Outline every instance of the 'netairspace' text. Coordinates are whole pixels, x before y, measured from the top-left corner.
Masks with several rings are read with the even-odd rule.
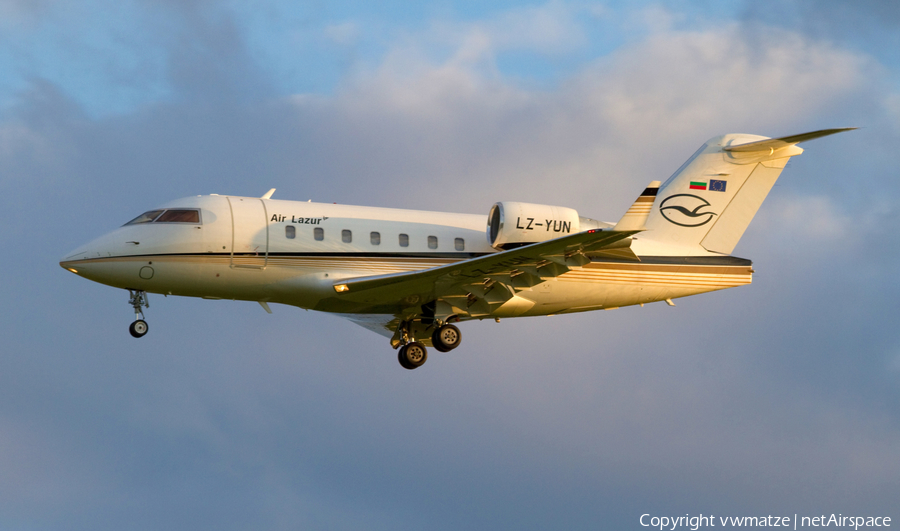
[[[656,529],[674,531],[679,528],[689,529],[695,531],[702,527],[781,527],[795,529],[810,527],[845,527],[855,529],[870,527],[890,527],[891,517],[882,517],[844,516],[840,514],[798,517],[795,513],[794,517],[786,516],[771,516],[717,517],[713,515],[704,515],[692,516],[688,514],[676,517],[662,516],[653,516],[644,513],[640,518],[640,524],[645,527],[651,527]]]

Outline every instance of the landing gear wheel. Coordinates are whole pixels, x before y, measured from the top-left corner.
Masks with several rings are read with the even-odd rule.
[[[425,347],[422,343],[414,341],[402,347],[401,348],[398,354],[398,359],[402,367],[411,370],[417,368],[424,364],[427,360],[427,351]]]
[[[398,360],[401,366],[406,369],[411,370],[417,368],[408,364],[405,358],[405,352],[406,346],[404,346],[399,349],[398,354]]]
[[[143,336],[147,333],[148,329],[148,324],[143,320],[136,320],[130,325],[129,330],[130,334],[135,338],[139,338]]]
[[[434,348],[440,352],[448,352],[458,347],[461,342],[461,334],[458,328],[450,324],[446,324],[436,329],[432,336],[432,341]]]

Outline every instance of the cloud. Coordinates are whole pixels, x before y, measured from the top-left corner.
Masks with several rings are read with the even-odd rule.
[[[864,57],[788,32],[767,28],[748,34],[741,34],[739,25],[727,25],[716,30],[700,32],[667,32],[654,35],[645,42],[612,56],[616,66],[611,78],[603,69],[594,75],[603,77],[602,89],[594,92],[618,123],[636,122],[638,133],[644,135],[655,129],[667,135],[678,132],[678,128],[702,124],[706,127],[729,125],[745,126],[756,121],[776,122],[782,117],[795,122],[819,114],[835,101],[856,93],[864,86],[860,80],[869,68]],[[818,90],[827,83],[828,90]]]
[[[161,2],[161,7],[150,6],[162,11],[159,28],[171,38],[165,45],[167,72],[167,80],[175,94],[182,98],[188,98],[196,104],[206,104],[218,100],[238,102],[257,99],[268,92],[267,78],[250,55],[246,40],[245,29],[240,25],[237,13],[209,2],[198,1],[194,2]]]
[[[54,0],[0,0],[0,14],[5,24],[12,25],[11,23],[21,23],[27,21],[32,21],[47,9]]]
[[[775,15],[794,21],[794,17],[801,16],[804,22],[801,27],[814,28],[820,30],[827,29],[842,35],[862,33],[876,29],[888,30],[900,24],[900,8],[896,3],[877,0],[865,0],[849,3],[836,0],[815,0],[810,2],[798,3],[776,0],[767,2],[745,2],[745,16],[753,16],[771,20],[776,19]]]
[[[737,25],[728,25],[702,32],[665,31],[586,66],[581,72],[553,91],[532,90],[492,71],[485,71],[479,61],[460,61],[456,52],[437,62],[427,52],[428,43],[419,46],[405,39],[402,47],[390,50],[377,68],[358,72],[335,97],[297,97],[292,100],[303,128],[316,130],[321,142],[333,146],[345,145],[359,157],[336,157],[340,171],[322,170],[346,180],[365,171],[372,179],[389,179],[389,175],[421,175],[440,182],[453,181],[455,192],[463,205],[482,195],[555,204],[578,196],[576,207],[587,215],[615,218],[622,212],[598,210],[618,204],[622,209],[646,180],[664,179],[707,138],[726,132],[750,132],[776,136],[819,127],[831,109],[852,107],[876,68],[868,58],[782,30],[766,29],[744,36]],[[460,36],[459,50],[469,47],[466,37]],[[610,195],[601,205],[589,198]]]
[[[506,49],[521,50],[532,50],[544,53],[556,53],[568,51],[585,45],[587,40],[583,26],[577,19],[575,10],[563,2],[550,2],[543,5],[511,9],[504,12],[495,19],[484,23],[473,24],[471,28],[466,30],[467,34],[480,33],[485,34],[497,52]]]
[[[399,44],[423,48],[433,53],[441,50],[450,53],[450,62],[470,65],[485,60],[492,62],[498,54],[508,51],[520,52],[525,51],[556,55],[583,47],[587,44],[587,38],[579,10],[563,2],[549,2],[542,5],[506,9],[489,18],[471,21],[435,20],[425,31],[409,33]]]
[[[808,196],[793,198],[773,198],[775,215],[767,218],[768,223],[777,223],[783,226],[792,227],[797,237],[809,241],[832,243],[841,240],[850,236],[850,231],[854,226],[858,228],[862,224],[853,224],[850,217],[837,205],[830,198],[821,196]]]
[[[360,29],[357,23],[351,22],[344,22],[342,23],[329,25],[325,28],[324,32],[327,37],[336,43],[344,46],[353,44],[358,40]]]

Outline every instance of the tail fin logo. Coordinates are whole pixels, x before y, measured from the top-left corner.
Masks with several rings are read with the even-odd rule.
[[[668,221],[674,224],[685,227],[696,227],[704,225],[711,221],[713,217],[718,214],[713,212],[701,211],[705,208],[711,206],[709,202],[702,198],[691,194],[676,194],[666,198],[660,205],[659,210],[663,217]]]

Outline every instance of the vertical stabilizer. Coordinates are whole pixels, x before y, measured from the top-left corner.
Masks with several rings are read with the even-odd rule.
[[[698,255],[710,253],[730,254],[743,234],[790,158],[804,152],[795,143],[848,130],[844,129],[829,129],[774,139],[753,135],[731,134],[711,139],[705,144],[661,186],[646,222],[646,232],[641,236],[643,253],[661,255]]]

